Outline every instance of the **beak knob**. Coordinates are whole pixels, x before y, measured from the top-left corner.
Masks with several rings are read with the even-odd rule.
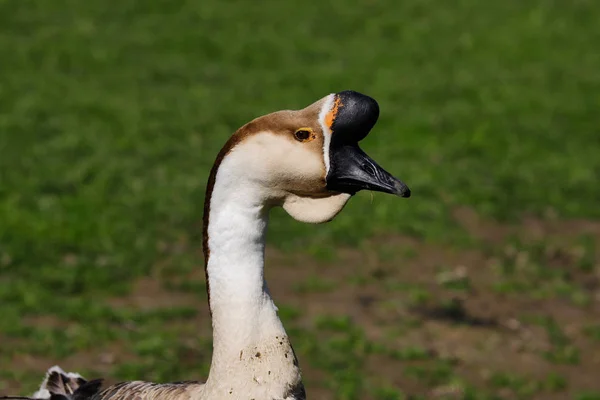
[[[330,127],[332,134],[332,142],[356,143],[365,138],[378,120],[379,114],[379,105],[373,98],[354,91],[347,90],[335,94],[334,112],[335,116]]]
[[[380,166],[372,159],[358,146],[358,142],[366,137],[377,121],[379,116],[379,105],[373,98],[354,91],[343,91],[335,94],[334,103],[326,119],[331,130],[331,141],[329,149],[330,166],[326,178],[328,190],[352,194],[362,190],[378,191],[392,194],[402,197],[410,197],[411,192],[406,184],[392,175]]]

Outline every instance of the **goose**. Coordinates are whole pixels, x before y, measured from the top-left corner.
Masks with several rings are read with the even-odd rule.
[[[204,204],[203,243],[209,306],[213,330],[213,354],[207,382],[182,382],[162,384],[138,381],[124,382],[102,389],[100,380],[87,380],[75,373],[68,373],[56,366],[49,369],[39,391],[31,397],[4,397],[15,399],[86,400],[148,400],[155,399],[178,400],[267,399],[304,400],[306,396],[298,360],[278,314],[264,277],[265,236],[270,209],[279,205],[294,219],[307,223],[322,223],[330,221],[342,210],[350,198],[360,190],[378,191],[408,198],[411,193],[407,185],[383,169],[359,147],[358,142],[365,138],[379,117],[379,105],[372,97],[350,90],[330,94],[303,109],[279,111],[256,118],[240,128],[231,136],[217,156],[209,176]]]

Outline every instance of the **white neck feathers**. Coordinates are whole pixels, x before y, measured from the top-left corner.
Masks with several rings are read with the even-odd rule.
[[[208,208],[209,216],[207,229],[209,254],[207,266],[207,273],[213,328],[213,356],[210,373],[205,390],[221,398],[231,398],[230,391],[247,394],[252,398],[282,398],[297,399],[304,398],[299,369],[293,351],[269,293],[263,274],[264,266],[265,234],[268,221],[268,207],[259,189],[243,178],[236,167],[236,151],[224,157],[217,171],[213,187]]]

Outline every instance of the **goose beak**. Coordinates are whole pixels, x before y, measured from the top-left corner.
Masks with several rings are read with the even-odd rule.
[[[381,167],[363,151],[356,145],[347,145],[337,149],[330,154],[330,168],[327,178],[327,187],[329,190],[352,194],[364,189],[367,190],[383,192],[392,194],[402,197],[410,197],[411,192],[406,184],[392,175]]]
[[[392,194],[402,197],[410,197],[411,192],[407,185],[382,168],[358,146],[358,142],[366,137],[371,129],[375,124],[379,115],[379,107],[376,101],[369,97],[353,91],[346,91],[335,94],[334,103],[330,112],[326,115],[325,120],[332,132],[332,137],[329,152],[329,171],[326,178],[328,190],[352,194],[364,189]]]

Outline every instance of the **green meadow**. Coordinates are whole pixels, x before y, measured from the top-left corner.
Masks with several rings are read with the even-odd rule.
[[[379,122],[361,145],[376,161],[407,183],[413,194],[409,200],[360,192],[333,222],[317,226],[300,224],[279,210],[273,212],[268,239],[267,278],[302,367],[309,398],[350,400],[438,399],[600,399],[600,185],[600,3],[589,0],[476,1],[462,0],[247,1],[183,0],[0,0],[0,394],[31,394],[48,367],[57,364],[91,378],[105,377],[109,383],[129,379],[165,381],[206,378],[210,362],[211,338],[201,247],[202,206],[208,173],[218,151],[233,131],[253,118],[276,110],[301,108],[332,92],[351,89],[373,96],[382,108]]]

